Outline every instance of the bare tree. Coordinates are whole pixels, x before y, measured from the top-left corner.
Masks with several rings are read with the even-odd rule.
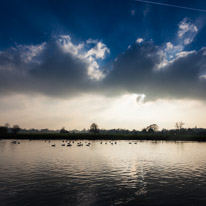
[[[180,130],[184,127],[182,126],[186,123],[183,123],[181,120],[180,122],[176,122],[175,125],[176,129]]]

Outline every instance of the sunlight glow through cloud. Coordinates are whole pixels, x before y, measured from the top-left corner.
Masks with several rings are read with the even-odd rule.
[[[17,123],[28,128],[32,125],[37,128],[46,127],[58,129],[63,126],[69,125],[70,129],[76,128],[78,129],[87,128],[91,122],[97,122],[101,127],[110,128],[116,127],[141,129],[151,123],[156,122],[159,126],[172,128],[175,121],[187,121],[188,126],[198,125],[203,127],[205,123],[204,117],[199,117],[205,109],[206,67],[206,46],[199,41],[199,46],[194,46],[195,42],[199,40],[199,34],[201,30],[200,19],[185,17],[174,21],[172,30],[173,37],[160,39],[155,32],[149,36],[141,26],[136,30],[134,25],[126,24],[122,27],[114,27],[115,32],[106,32],[101,36],[101,31],[92,35],[92,30],[84,36],[74,36],[78,33],[68,33],[52,35],[45,39],[40,38],[35,45],[32,40],[27,44],[20,43],[1,48],[0,55],[0,99],[1,125],[6,122]],[[127,10],[128,22],[134,21],[142,15],[142,22],[147,21],[153,11],[147,6],[150,12],[147,16],[132,7]],[[131,26],[128,37],[123,39],[122,29],[126,30]],[[167,23],[161,31],[163,35],[168,36],[168,27]],[[104,25],[106,29],[108,25]]]
[[[144,103],[146,96],[145,94],[137,94],[136,97],[136,101],[139,105],[144,104]]]

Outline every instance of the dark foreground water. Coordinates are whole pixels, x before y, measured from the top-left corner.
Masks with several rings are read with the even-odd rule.
[[[109,141],[104,141],[101,145],[99,141],[90,141],[92,146],[85,146],[77,147],[77,141],[70,147],[62,146],[63,141],[30,141],[28,140],[20,141],[20,144],[12,144],[10,140],[0,140],[0,206],[48,205],[100,205],[104,206],[109,205],[206,205],[206,143],[180,142],[124,141],[118,141],[112,145]],[[53,144],[57,145],[54,147],[50,146]]]

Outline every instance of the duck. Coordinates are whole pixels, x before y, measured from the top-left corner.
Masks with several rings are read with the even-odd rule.
[[[84,145],[80,142],[76,144],[78,145],[76,146],[82,146]]]

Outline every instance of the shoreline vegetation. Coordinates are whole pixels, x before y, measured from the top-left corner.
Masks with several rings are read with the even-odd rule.
[[[0,139],[18,139],[25,140],[23,139],[34,140],[85,140],[138,140],[169,141],[195,141],[206,142],[206,135],[189,135],[179,134],[175,135],[155,134],[102,134],[82,133],[70,133],[66,134],[56,133],[19,133],[17,134],[8,134],[0,135]]]
[[[206,142],[206,129],[202,128],[183,128],[184,122],[177,122],[175,125],[176,129],[167,130],[163,128],[160,132],[158,125],[152,124],[148,126],[140,131],[136,130],[118,129],[104,130],[106,129],[99,129],[99,127],[96,123],[92,123],[89,129],[67,131],[64,127],[62,129],[54,131],[53,130],[45,129],[38,130],[36,129],[22,129],[17,125],[10,127],[9,123],[7,123],[3,126],[0,126],[0,139],[13,139],[44,140],[102,140],[135,140],[170,141],[197,141]]]

